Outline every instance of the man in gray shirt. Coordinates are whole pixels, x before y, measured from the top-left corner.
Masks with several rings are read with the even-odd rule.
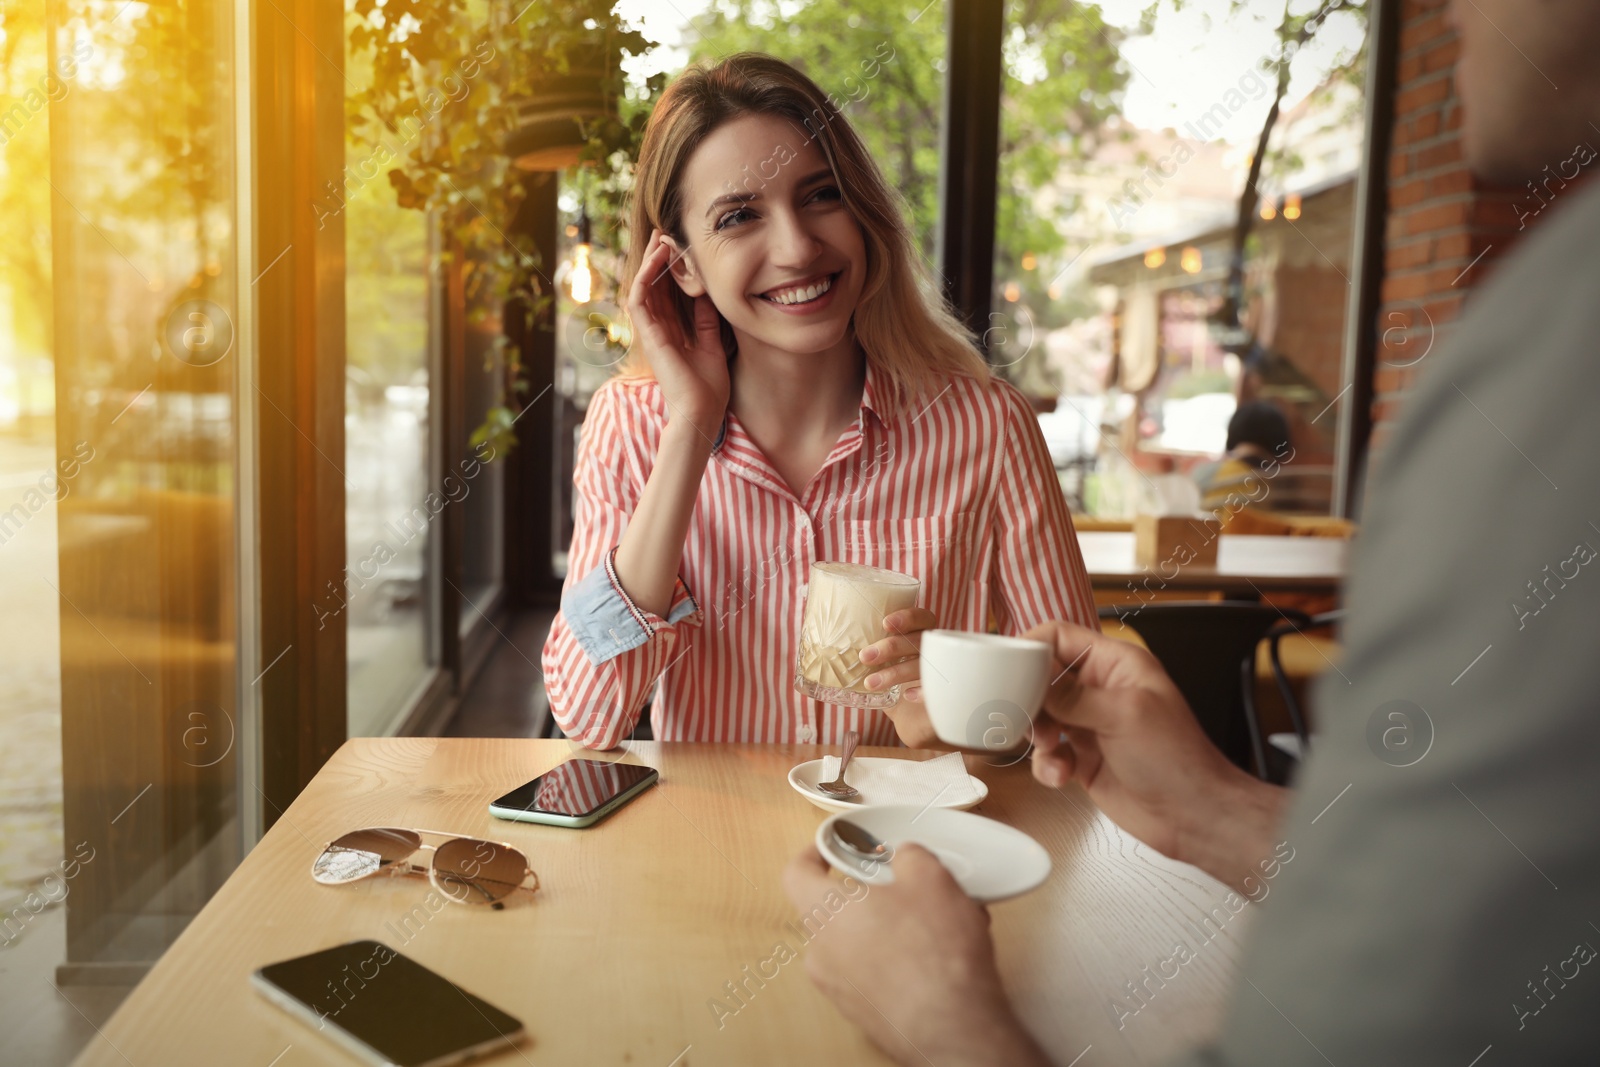
[[[1321,736],[1293,794],[1237,771],[1206,742],[1173,686],[1145,652],[1061,623],[1037,631],[1076,672],[1051,692],[1036,740],[1034,775],[1049,785],[1075,779],[1121,827],[1166,854],[1195,864],[1243,893],[1284,840],[1296,850],[1275,876],[1241,961],[1241,978],[1218,1038],[1180,1061],[1183,1065],[1500,1065],[1600,1063],[1600,572],[1600,190],[1552,187],[1540,226],[1476,295],[1449,343],[1432,354],[1373,473],[1366,525],[1351,570],[1343,667],[1318,685]],[[926,852],[907,846],[895,858],[896,881],[843,912],[808,952],[808,970],[845,1013],[902,1063],[977,1064],[1041,1064],[1047,1061],[1015,1019],[999,985],[985,916]],[[1455,0],[1465,152],[1480,177],[1517,185],[1600,146],[1600,7],[1587,0]],[[810,849],[785,874],[796,903],[815,899],[826,869]],[[903,737],[915,745],[932,737],[915,707],[894,712]],[[864,1007],[854,988],[879,991]]]

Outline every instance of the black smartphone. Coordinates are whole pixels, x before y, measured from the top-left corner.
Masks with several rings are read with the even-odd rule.
[[[379,942],[362,940],[263,967],[252,973],[252,984],[267,998],[314,1027],[368,1063],[382,1067],[443,1067],[516,1043],[525,1033],[519,1020]]]
[[[641,765],[573,758],[491,802],[489,812],[498,818],[570,827],[585,827],[594,824],[656,782],[658,778],[656,769]]]

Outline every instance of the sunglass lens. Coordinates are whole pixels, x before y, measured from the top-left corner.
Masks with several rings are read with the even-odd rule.
[[[369,828],[345,834],[327,846],[314,863],[313,878],[320,883],[334,885],[350,882],[374,873],[413,854],[421,845],[421,837],[410,830],[390,828]]]
[[[521,885],[527,869],[527,858],[517,850],[482,840],[458,838],[439,846],[434,855],[433,875],[439,887],[457,901],[468,903],[496,903],[509,895]]]

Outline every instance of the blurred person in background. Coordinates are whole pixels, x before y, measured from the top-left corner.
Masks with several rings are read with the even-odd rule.
[[[1210,512],[1224,507],[1230,497],[1244,497],[1264,507],[1269,496],[1260,488],[1282,465],[1293,457],[1288,420],[1276,406],[1267,401],[1253,400],[1240,405],[1229,420],[1224,455],[1218,460],[1197,465],[1191,473],[1201,495],[1201,506]]]

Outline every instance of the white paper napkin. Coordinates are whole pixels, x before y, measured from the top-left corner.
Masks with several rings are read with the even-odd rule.
[[[932,759],[921,761],[891,758],[857,757],[851,760],[845,781],[860,792],[859,803],[956,806],[976,802],[978,795],[972,779],[966,771],[961,753],[953,752]],[[820,781],[832,781],[838,776],[839,756],[823,756]]]

